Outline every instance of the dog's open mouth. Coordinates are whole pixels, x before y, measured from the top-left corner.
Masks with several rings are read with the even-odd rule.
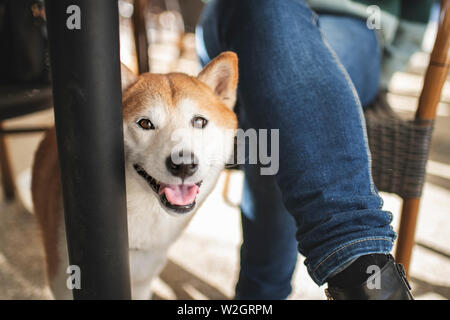
[[[179,185],[168,184],[158,181],[147,173],[140,165],[134,164],[134,168],[139,175],[144,178],[153,191],[158,195],[162,205],[174,212],[181,214],[190,212],[196,206],[196,197],[202,182],[201,181],[193,184],[177,184]]]

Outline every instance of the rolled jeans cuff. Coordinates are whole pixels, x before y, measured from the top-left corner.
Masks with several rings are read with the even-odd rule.
[[[386,237],[368,237],[354,240],[344,244],[332,252],[326,255],[317,262],[313,261],[307,264],[308,272],[315,283],[319,285],[323,285],[331,274],[345,264],[361,256],[370,254],[379,253],[389,254],[393,246],[393,239]]]

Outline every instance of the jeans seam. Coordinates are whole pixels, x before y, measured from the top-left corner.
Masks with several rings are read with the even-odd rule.
[[[392,241],[390,238],[382,237],[372,237],[370,238],[366,238],[353,241],[348,243],[337,249],[324,258],[313,270],[312,273],[315,273],[320,266],[331,257],[335,254],[349,246],[359,243],[369,241],[382,240],[386,240],[392,243]]]

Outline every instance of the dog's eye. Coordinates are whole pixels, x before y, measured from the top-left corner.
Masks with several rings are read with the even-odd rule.
[[[201,129],[205,127],[207,125],[208,121],[208,120],[200,116],[197,116],[192,119],[192,125],[194,128],[198,128]]]
[[[142,118],[144,119],[140,119],[137,123],[142,129],[147,130],[151,130],[155,129],[155,128],[151,121],[148,119]]]

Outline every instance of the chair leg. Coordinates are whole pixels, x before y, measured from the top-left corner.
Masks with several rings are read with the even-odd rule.
[[[420,198],[412,198],[403,200],[403,205],[398,236],[396,252],[396,261],[404,266],[405,270],[408,276],[412,249],[414,245],[414,239],[417,220],[420,201]]]
[[[140,74],[147,72],[149,72],[148,46],[146,26],[145,18],[147,9],[149,4],[149,0],[136,0],[134,3],[134,12],[133,16],[134,32],[135,44],[137,56],[139,73]]]
[[[10,163],[9,158],[9,154],[6,141],[5,135],[0,134],[0,168],[3,190],[4,196],[7,201],[13,200],[15,197],[15,185]],[[2,124],[0,121],[0,129],[2,129]]]
[[[234,203],[228,196],[228,194],[230,182],[232,171],[230,170],[225,170],[225,178],[224,185],[222,193],[223,199],[226,204],[232,207],[240,209],[240,203]]]

